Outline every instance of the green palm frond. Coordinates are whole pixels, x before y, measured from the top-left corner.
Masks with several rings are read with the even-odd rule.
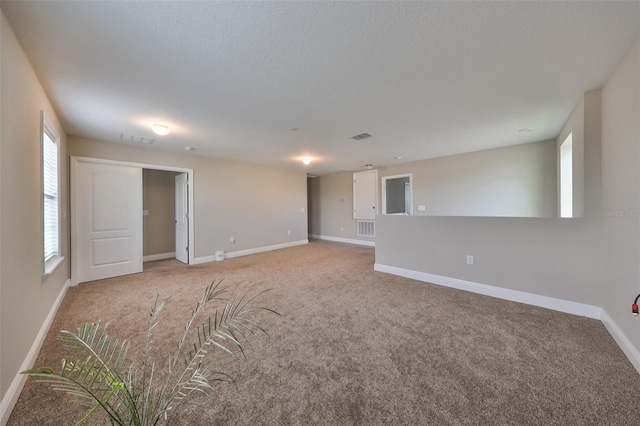
[[[126,388],[122,370],[130,344],[126,341],[120,343],[119,339],[110,339],[106,332],[108,325],[102,326],[100,322],[89,324],[84,324],[74,333],[62,330],[60,338],[72,354],[85,357],[73,360],[63,359],[60,370],[56,371],[49,367],[26,371],[22,373],[41,377],[41,381],[50,383],[55,390],[62,391],[76,397],[81,404],[89,407],[89,412],[76,424],[82,424],[96,409],[101,409],[118,424],[122,424],[122,419],[118,409],[123,405],[130,405],[133,401]]]
[[[129,341],[110,338],[107,333],[108,324],[103,325],[99,322],[82,324],[75,332],[61,330],[60,339],[71,356],[63,360],[59,370],[47,367],[23,371],[22,374],[37,376],[40,381],[50,384],[54,390],[62,391],[73,396],[88,410],[76,424],[83,424],[93,413],[102,413],[112,425],[125,425],[144,426],[165,424],[192,395],[210,391],[214,383],[233,379],[218,369],[224,361],[238,353],[245,355],[243,345],[258,333],[266,333],[265,329],[250,317],[257,311],[277,312],[267,308],[253,306],[254,302],[262,293],[249,298],[246,294],[228,299],[223,297],[229,290],[220,286],[221,280],[213,280],[205,289],[204,294],[193,309],[180,337],[174,355],[168,357],[163,364],[168,366],[166,374],[157,379],[156,362],[152,360],[154,330],[159,323],[159,317],[168,299],[161,300],[158,295],[150,312],[146,340],[140,363],[128,363]],[[201,320],[209,302],[222,302],[223,306]],[[192,333],[192,326],[199,324]],[[192,337],[194,342],[186,344]]]

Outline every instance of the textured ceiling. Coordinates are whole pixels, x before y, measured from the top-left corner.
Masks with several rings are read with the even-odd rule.
[[[59,113],[67,133],[121,143],[120,134],[155,137],[149,128],[153,122],[167,123],[173,131],[148,148],[184,152],[185,145],[197,148],[188,155],[202,155],[305,170],[313,174],[356,169],[369,162],[377,166],[554,138],[584,91],[600,87],[639,36],[639,2],[96,2],[68,2],[2,1],[1,6]],[[349,137],[366,132],[374,137],[357,142]],[[298,159],[310,156],[314,162],[305,168]],[[518,133],[521,128],[533,128],[530,133]]]

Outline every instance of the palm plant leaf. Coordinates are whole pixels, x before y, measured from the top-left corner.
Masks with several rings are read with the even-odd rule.
[[[218,370],[218,366],[228,358],[238,353],[245,355],[243,345],[259,332],[266,333],[265,329],[251,318],[252,314],[260,310],[278,314],[271,309],[252,306],[255,300],[261,293],[249,298],[246,294],[228,299],[223,297],[229,290],[220,286],[221,280],[213,280],[205,289],[203,296],[196,304],[177,344],[175,353],[165,361],[169,371],[160,379],[156,379],[156,364],[152,359],[154,330],[159,323],[159,318],[167,300],[161,300],[157,296],[149,314],[148,330],[140,364],[126,367],[129,342],[110,338],[107,334],[108,324],[94,323],[85,323],[74,332],[62,331],[59,338],[72,356],[63,360],[60,370],[44,367],[25,371],[21,373],[37,376],[39,380],[48,383],[56,390],[65,392],[73,396],[89,409],[76,425],[84,423],[94,412],[100,412],[114,425],[148,426],[166,422],[192,394],[210,391],[214,382],[233,380],[229,376]],[[199,318],[203,315],[208,304],[213,301],[223,302],[223,306],[206,317],[202,322]],[[194,342],[186,344],[192,335]],[[197,327],[191,332],[192,327],[197,323]],[[179,363],[183,367],[178,371]]]
[[[118,409],[123,405],[130,405],[133,401],[127,390],[122,373],[122,369],[130,343],[125,341],[120,343],[118,339],[110,339],[106,333],[108,325],[102,326],[100,322],[89,324],[84,324],[74,333],[62,330],[60,338],[71,352],[78,357],[74,360],[63,359],[60,370],[56,371],[48,367],[38,369],[28,370],[22,373],[41,377],[42,381],[50,383],[55,390],[63,391],[78,398],[82,405],[88,406],[89,410],[77,424],[84,422],[96,409],[101,408],[108,417],[121,424],[123,420]]]

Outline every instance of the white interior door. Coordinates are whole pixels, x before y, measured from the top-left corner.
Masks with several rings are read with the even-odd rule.
[[[353,190],[354,212],[354,219],[373,220],[377,212],[377,170],[372,170],[353,174],[354,183]]]
[[[142,171],[140,167],[106,164],[80,160],[74,160],[73,193],[74,197],[72,211],[75,231],[73,241],[73,261],[75,276],[74,281],[77,283],[142,272]]]
[[[188,173],[182,173],[175,176],[175,199],[176,203],[175,208],[175,215],[176,221],[175,223],[176,259],[184,263],[188,264],[189,253],[188,242]]]

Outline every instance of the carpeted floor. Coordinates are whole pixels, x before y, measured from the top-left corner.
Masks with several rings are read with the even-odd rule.
[[[57,366],[64,353],[56,337],[59,329],[74,329],[84,321],[111,321],[110,335],[130,338],[138,351],[146,330],[148,312],[156,295],[172,296],[158,330],[158,339],[171,351],[188,315],[205,286],[214,278],[224,278],[227,285],[246,285],[256,290],[273,289],[262,298],[263,305],[276,309],[282,316],[264,315],[260,317],[270,333],[253,340],[245,360],[238,356],[225,364],[224,370],[237,381],[220,385],[211,396],[199,398],[173,423],[180,425],[308,425],[428,424],[433,425],[574,425],[629,425],[640,415],[640,378],[599,321],[427,284],[373,271],[374,251],[369,248],[315,241],[308,245],[196,266],[184,266],[173,260],[145,264],[145,273],[84,284],[69,289],[35,364]],[[29,378],[7,425],[71,425],[82,412],[68,398]],[[88,424],[105,424],[93,418]]]

